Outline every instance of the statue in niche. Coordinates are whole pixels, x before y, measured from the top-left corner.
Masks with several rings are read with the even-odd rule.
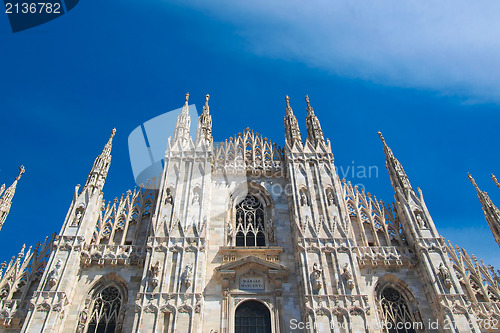
[[[321,278],[322,272],[322,268],[318,263],[314,263],[313,265],[313,269],[311,275],[312,279],[311,280],[313,288],[316,293],[322,288]]]
[[[186,264],[183,274],[183,283],[186,288],[186,289],[190,287],[192,283],[192,276],[193,264],[188,264],[187,266]]]
[[[418,211],[415,213],[416,215],[417,222],[420,228],[425,228],[426,226],[424,221],[422,217],[422,213]]]
[[[159,261],[158,260],[155,264],[150,267],[150,283],[153,289],[158,285],[159,281],[159,273],[161,269],[161,266]]]
[[[199,196],[198,192],[195,192],[193,196],[192,204],[194,205],[199,203]]]
[[[308,205],[307,198],[305,194],[305,193],[302,192],[301,195],[300,199],[301,203],[301,206],[306,206]]]
[[[75,216],[72,223],[72,226],[78,226],[80,223],[83,216],[82,210],[83,210],[82,208],[78,208],[76,211]]]
[[[342,275],[344,278],[346,282],[347,287],[352,290],[354,287],[354,283],[352,274],[350,270],[349,269],[348,264],[347,262],[343,268],[343,271]]]
[[[169,204],[173,205],[173,198],[170,190],[168,188],[167,191],[165,203],[167,204]]]
[[[334,200],[335,202],[334,197],[332,191],[328,191],[327,194],[327,202],[329,206],[334,205]]]
[[[233,232],[234,232],[232,224],[229,220],[227,223],[226,221],[227,235],[227,243],[230,245],[233,237]]]
[[[58,259],[53,270],[50,273],[49,284],[51,287],[57,284],[59,278],[63,263],[61,259]]]
[[[438,270],[438,274],[441,278],[443,281],[446,288],[450,289],[452,283],[451,282],[451,275],[447,267],[441,262],[439,267]]]

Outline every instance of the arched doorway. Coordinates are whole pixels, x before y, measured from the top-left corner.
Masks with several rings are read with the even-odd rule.
[[[235,333],[271,333],[271,322],[270,313],[268,309],[265,305],[260,302],[256,301],[245,301],[238,306],[235,312]]]

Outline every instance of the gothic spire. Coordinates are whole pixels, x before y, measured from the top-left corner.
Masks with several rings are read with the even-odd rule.
[[[108,141],[104,147],[102,153],[96,158],[92,168],[88,176],[85,186],[91,190],[97,188],[102,191],[107,175],[111,161],[112,141],[116,132],[115,127],[112,132]]]
[[[492,173],[491,176],[492,179],[495,183],[500,190],[500,184],[497,179]]]
[[[500,211],[493,203],[487,194],[487,193],[480,190],[473,177],[469,173],[468,176],[469,179],[475,188],[479,199],[481,203],[486,220],[497,243],[500,247]]]
[[[286,99],[286,116],[284,117],[285,131],[286,142],[292,147],[296,141],[299,145],[303,145],[302,144],[301,136],[299,126],[297,120],[289,103],[289,97],[287,94]]]
[[[4,192],[5,186],[6,185],[2,185],[0,189],[0,229],[1,229],[9,213],[11,206],[12,200],[16,190],[17,184],[19,180],[25,171],[24,166],[20,166],[18,175],[10,187]]]
[[[392,151],[386,142],[381,132],[378,132],[379,136],[382,141],[384,149],[385,157],[386,167],[388,171],[391,182],[394,189],[399,188],[413,191],[412,187],[406,174],[401,164],[395,157]]]
[[[325,143],[320,123],[314,112],[313,108],[311,107],[308,95],[306,95],[305,98],[307,105],[307,116],[306,120],[307,130],[307,140],[311,142],[314,145],[321,143]]]
[[[189,104],[188,106],[189,98],[189,93],[186,93],[185,102],[184,106],[183,106],[181,114],[178,116],[176,126],[174,131],[174,135],[173,142],[179,141],[182,144],[186,143],[189,140],[191,119],[189,113]]]
[[[211,116],[209,112],[209,106],[208,102],[210,97],[209,94],[207,94],[202,114],[199,116],[196,137],[196,145],[202,140],[207,143],[212,143],[212,120]]]

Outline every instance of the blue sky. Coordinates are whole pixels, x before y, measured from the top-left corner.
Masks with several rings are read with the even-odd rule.
[[[60,229],[70,203],[75,184],[84,184],[95,157],[100,153],[113,127],[117,128],[110,171],[104,191],[106,200],[112,200],[134,186],[127,145],[128,134],[136,127],[155,116],[182,106],[187,91],[200,111],[205,94],[209,93],[215,141],[221,141],[248,127],[282,145],[284,141],[283,118],[287,93],[305,136],[305,97],[308,93],[327,138],[331,139],[337,167],[378,166],[378,176],[367,179],[346,177],[387,202],[393,201],[393,192],[385,168],[382,146],[377,134],[380,130],[403,165],[414,187],[421,187],[435,224],[446,238],[500,268],[498,249],[488,228],[474,189],[466,177],[470,171],[479,185],[500,206],[500,192],[489,178],[491,172],[500,175],[500,158],[498,153],[500,110],[500,41],[497,37],[500,2],[441,1],[427,4],[415,1],[320,1],[310,4],[299,1],[262,1],[244,2],[222,1],[81,1],[72,11],[53,21],[23,32],[12,34],[5,14],[0,15],[0,59],[3,66],[0,84],[2,157],[0,161],[0,182],[10,184],[17,174],[18,166],[23,163],[27,169],[18,187],[10,215],[0,234],[0,260],[9,260],[25,243],[29,246]]]

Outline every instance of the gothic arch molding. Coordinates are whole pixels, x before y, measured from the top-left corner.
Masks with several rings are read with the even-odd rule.
[[[256,298],[249,298],[241,301],[236,304],[233,311],[232,315],[233,321],[232,329],[234,333],[239,333],[243,329],[248,327],[239,327],[242,323],[238,321],[238,318],[241,313],[247,310],[247,307],[257,307],[260,311],[263,316],[263,320],[265,323],[266,327],[261,327],[259,331],[264,332],[276,332],[273,328],[275,320],[272,307],[266,301]],[[255,313],[248,317],[250,319],[255,318]],[[242,315],[245,316],[245,314]]]
[[[268,190],[263,186],[255,181],[248,181],[240,184],[233,190],[230,196],[229,209],[233,207],[240,202],[249,194],[254,196],[258,198],[262,202],[265,207],[270,209],[274,208],[274,202]]]

